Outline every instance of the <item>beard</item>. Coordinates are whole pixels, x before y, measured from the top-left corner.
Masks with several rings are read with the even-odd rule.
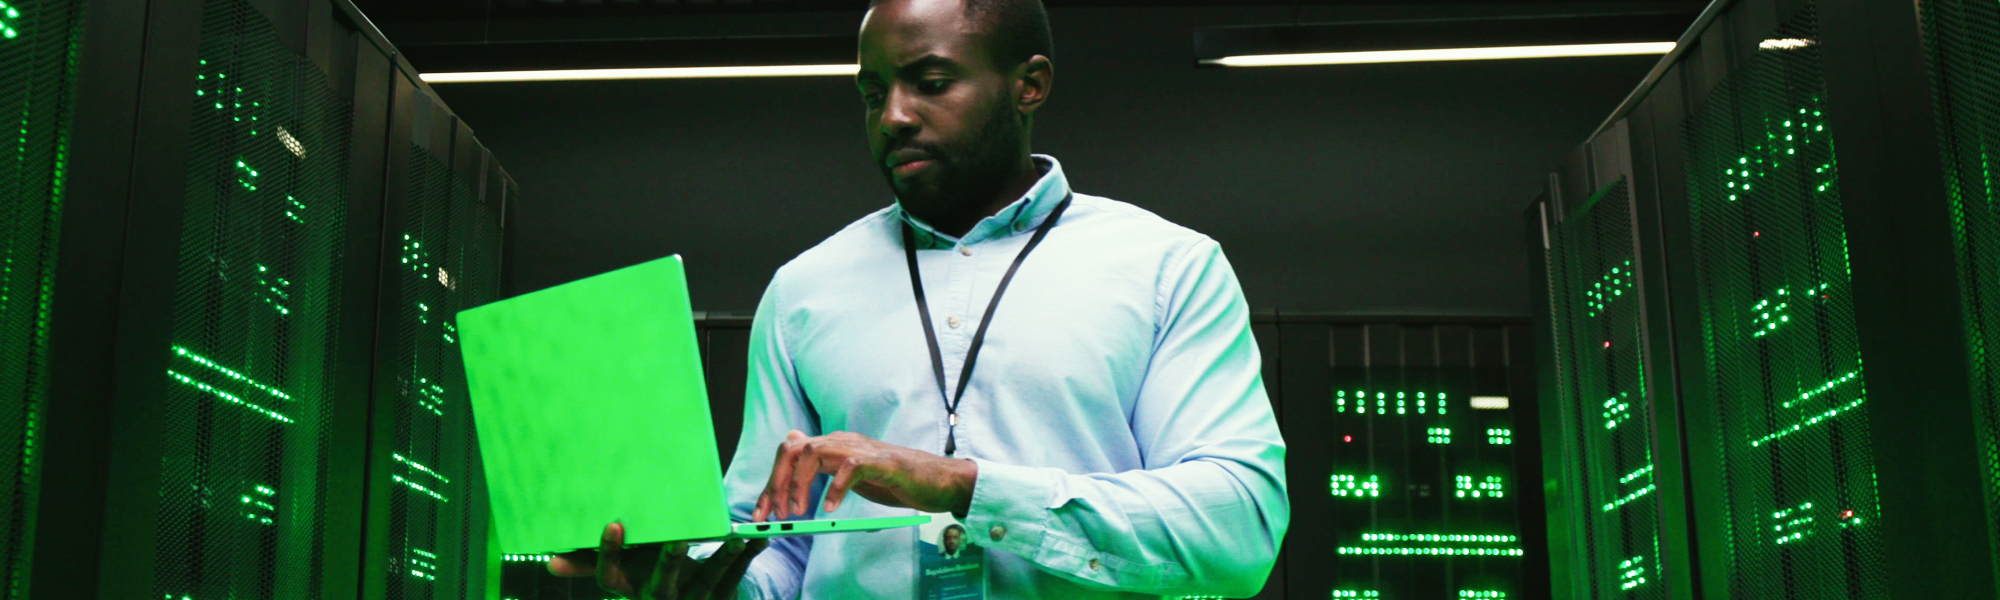
[[[917,142],[885,147],[876,164],[883,165],[888,153],[907,148],[921,150],[937,161],[937,167],[932,177],[898,181],[889,167],[881,166],[881,171],[904,207],[921,217],[932,218],[978,208],[991,201],[995,193],[1015,175],[1019,150],[1025,138],[1025,128],[1003,101],[986,115],[984,122],[974,129],[976,133],[963,139],[929,143]]]

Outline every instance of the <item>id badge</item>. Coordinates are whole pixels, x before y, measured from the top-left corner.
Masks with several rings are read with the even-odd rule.
[[[986,583],[984,575],[985,557],[984,548],[973,544],[970,532],[949,513],[930,514],[933,518],[929,524],[919,526],[915,551],[918,556],[917,599],[922,600],[984,600],[986,593]]]

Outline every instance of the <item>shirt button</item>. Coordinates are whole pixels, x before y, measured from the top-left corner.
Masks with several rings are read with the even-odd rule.
[[[962,255],[969,257],[973,255],[973,250],[969,247],[961,246],[959,250]]]
[[[995,542],[999,542],[1003,540],[1007,532],[1006,528],[1002,525],[994,525],[989,531],[990,538]]]
[[[1094,572],[1099,571],[1101,567],[1100,561],[1097,559],[1091,559],[1088,564],[1089,569]]]
[[[961,319],[956,316],[952,316],[947,318],[948,327],[955,329],[960,327],[962,323]]]

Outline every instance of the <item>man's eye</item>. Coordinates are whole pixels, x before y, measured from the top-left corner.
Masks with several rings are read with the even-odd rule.
[[[864,93],[863,98],[864,104],[871,108],[876,108],[882,106],[885,100],[885,94],[879,93]]]
[[[921,92],[928,94],[934,94],[943,92],[951,86],[952,81],[947,79],[934,79],[923,81],[919,83],[918,87]]]

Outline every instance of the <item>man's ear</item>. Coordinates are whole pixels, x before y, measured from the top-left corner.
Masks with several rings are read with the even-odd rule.
[[[1036,55],[1017,67],[1014,76],[1017,91],[1017,109],[1023,117],[1032,117],[1046,101],[1053,86],[1054,76],[1052,61],[1047,56]]]

